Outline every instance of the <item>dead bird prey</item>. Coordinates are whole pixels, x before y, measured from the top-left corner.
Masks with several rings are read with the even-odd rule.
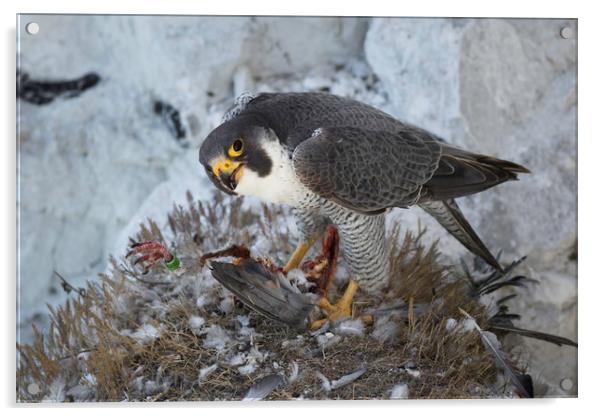
[[[416,204],[430,214],[469,250],[498,270],[500,265],[464,217],[454,198],[477,193],[509,180],[517,180],[517,173],[529,173],[526,168],[511,162],[457,148],[425,130],[403,123],[375,108],[353,100],[323,93],[263,93],[256,96],[244,95],[238,98],[234,106],[225,116],[222,124],[210,133],[200,148],[199,160],[216,187],[230,194],[255,196],[267,202],[286,204],[293,207],[302,240],[283,269],[285,273],[298,266],[310,247],[324,232],[328,224],[334,224],[340,233],[344,258],[351,276],[363,291],[378,296],[388,287],[390,271],[383,213],[395,207],[406,208]],[[341,316],[342,311],[350,311],[351,296],[342,301],[325,309],[329,317]]]
[[[243,259],[238,265],[213,261],[211,265],[213,277],[232,292],[244,303],[249,307],[267,317],[294,327],[303,327],[308,316],[316,304],[303,294],[280,273],[269,270],[259,263],[251,259]]]

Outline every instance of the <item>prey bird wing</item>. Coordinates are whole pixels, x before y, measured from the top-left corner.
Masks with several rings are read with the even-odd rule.
[[[273,273],[252,259],[245,259],[238,265],[220,262],[211,262],[212,276],[238,297],[245,305],[268,318],[285,323],[291,326],[301,327],[315,305],[313,301],[294,287],[280,273]]]
[[[441,143],[421,131],[408,128],[394,132],[364,129],[355,127],[328,127],[316,129],[310,138],[299,144],[293,153],[293,162],[295,171],[301,182],[311,190],[319,195],[354,211],[365,214],[378,214],[390,207],[407,207],[414,204],[419,198],[422,186],[430,179],[437,168],[441,150]]]

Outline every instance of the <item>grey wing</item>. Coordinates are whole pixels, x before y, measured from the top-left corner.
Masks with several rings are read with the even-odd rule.
[[[315,305],[313,301],[290,284],[287,279],[280,275],[269,271],[253,260],[247,258],[238,265],[220,262],[211,262],[212,273],[213,277],[234,294],[248,307],[271,319],[285,323],[291,326],[301,327]]]
[[[429,180],[437,168],[441,151],[441,144],[423,131],[406,128],[397,132],[375,131],[352,127],[330,127],[316,130],[311,137],[299,144],[293,153],[294,170],[302,183],[317,194],[352,210],[366,214],[377,214],[390,207],[408,207],[418,200],[423,184]]]
[[[442,143],[442,151],[439,166],[429,181],[425,184],[421,201],[444,200],[460,197],[480,192],[509,180],[517,180],[517,173],[530,173],[527,168],[512,162],[480,154],[474,153]]]

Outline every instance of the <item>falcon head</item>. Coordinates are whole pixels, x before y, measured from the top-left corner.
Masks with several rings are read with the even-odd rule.
[[[257,183],[257,178],[264,178],[271,173],[273,163],[267,151],[269,144],[278,141],[276,134],[269,128],[254,117],[241,116],[226,122],[219,126],[210,133],[201,146],[199,154],[199,160],[211,180],[220,190],[233,195],[237,194],[236,189],[246,176],[246,182],[252,181]]]

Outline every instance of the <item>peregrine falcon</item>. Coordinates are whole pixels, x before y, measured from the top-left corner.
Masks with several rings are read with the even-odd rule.
[[[325,93],[262,93],[255,96],[242,95],[224,117],[223,123],[210,133],[200,148],[199,160],[211,180],[220,190],[233,195],[250,195],[271,203],[286,204],[292,207],[301,236],[300,243],[284,267],[285,272],[297,267],[315,240],[321,236],[328,224],[334,224],[340,233],[343,256],[351,277],[363,291],[377,295],[387,286],[389,278],[388,246],[385,237],[385,213],[394,207],[407,208],[416,204],[430,214],[469,250],[497,269],[502,268],[465,218],[454,199],[479,192],[509,180],[517,180],[517,173],[529,173],[528,169],[511,162],[463,150],[422,129],[402,122],[375,108],[357,101]]]

